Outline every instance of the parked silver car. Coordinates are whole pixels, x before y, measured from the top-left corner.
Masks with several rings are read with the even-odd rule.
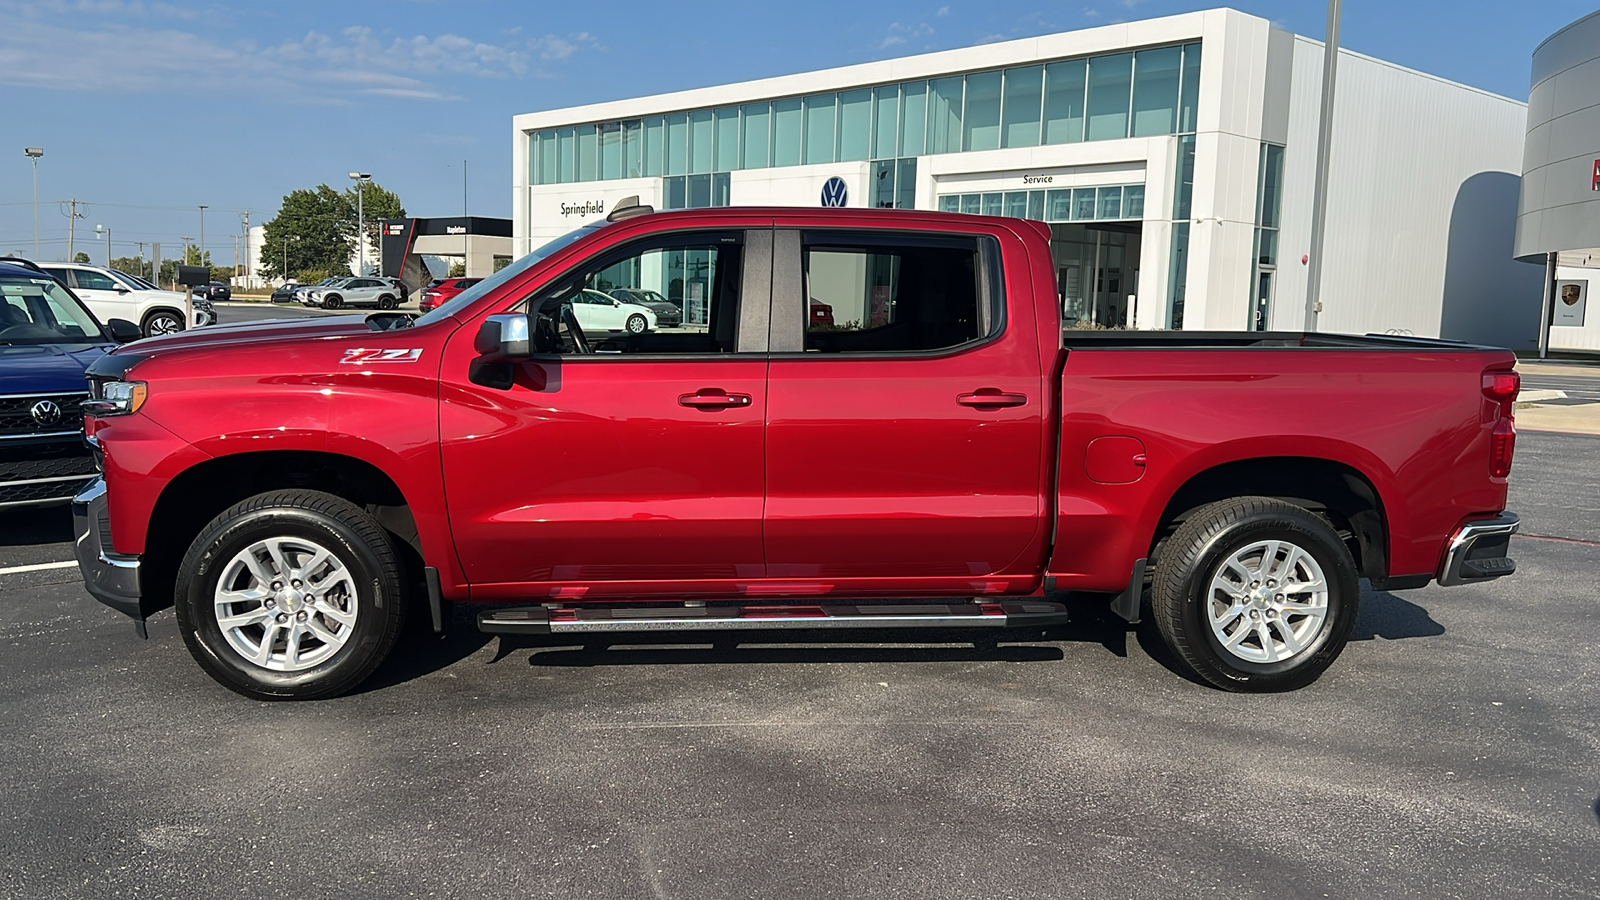
[[[395,309],[399,303],[398,292],[385,281],[374,277],[352,277],[312,290],[309,297],[313,305],[318,305],[330,310],[354,306],[373,306],[384,310]]]

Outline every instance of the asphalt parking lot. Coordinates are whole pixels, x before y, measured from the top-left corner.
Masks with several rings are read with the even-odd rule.
[[[359,694],[311,705],[248,702],[210,681],[188,658],[169,612],[153,619],[150,641],[84,593],[73,568],[17,569],[70,559],[70,520],[59,510],[0,517],[0,838],[0,896],[22,898],[335,896],[516,898],[1107,897],[1594,897],[1600,894],[1600,588],[1600,437],[1528,432],[1520,438],[1511,502],[1535,537],[1515,540],[1518,576],[1488,586],[1365,594],[1354,641],[1326,678],[1296,694],[1226,695],[1176,675],[1151,626],[1127,629],[1088,609],[1080,625],[992,645],[975,633],[917,634],[918,644],[889,643],[896,635],[785,634],[782,644],[596,643],[485,639],[459,613],[450,638],[415,637]]]

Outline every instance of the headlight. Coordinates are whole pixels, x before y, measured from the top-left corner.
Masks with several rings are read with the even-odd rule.
[[[104,385],[99,398],[83,401],[82,408],[86,414],[99,418],[131,414],[138,411],[147,399],[148,393],[147,383],[142,382],[109,382]]]

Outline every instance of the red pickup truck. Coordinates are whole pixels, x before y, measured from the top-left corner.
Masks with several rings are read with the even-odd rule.
[[[1062,331],[1048,227],[1032,221],[923,212],[736,208],[659,212],[630,204],[537,250],[418,319],[391,312],[214,328],[131,343],[94,364],[85,416],[105,475],[75,503],[78,555],[89,593],[137,620],[172,605],[193,658],[226,687],[259,698],[322,698],[350,690],[385,660],[407,615],[427,615],[442,630],[454,601],[479,604],[478,627],[490,633],[1061,624],[1068,598],[1101,594],[1124,619],[1137,622],[1143,601],[1172,650],[1203,679],[1231,691],[1289,690],[1314,680],[1340,653],[1356,618],[1362,576],[1379,590],[1486,581],[1514,571],[1506,552],[1518,519],[1505,511],[1518,380],[1508,351],[1423,339],[1286,334]],[[580,306],[619,288],[653,290],[683,307],[683,325],[637,331]]]

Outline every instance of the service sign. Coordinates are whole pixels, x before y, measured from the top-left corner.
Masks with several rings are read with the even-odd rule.
[[[1557,280],[1552,325],[1569,326],[1580,326],[1584,325],[1587,288],[1587,280]]]

